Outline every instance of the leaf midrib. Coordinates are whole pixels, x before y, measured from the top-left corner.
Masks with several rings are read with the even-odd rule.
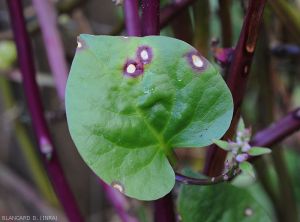
[[[163,138],[159,133],[157,133],[153,126],[147,121],[146,122],[146,118],[141,110],[137,107],[135,107],[135,109],[138,115],[143,121],[147,127],[148,129],[157,141],[159,145],[159,148],[168,156],[170,156],[170,152],[168,147]]]

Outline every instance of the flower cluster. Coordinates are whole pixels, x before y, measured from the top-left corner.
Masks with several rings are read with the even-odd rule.
[[[225,164],[225,171],[229,171],[232,168],[238,168],[242,171],[254,176],[254,171],[252,166],[247,160],[252,156],[257,156],[269,153],[272,151],[269,148],[253,146],[250,145],[251,134],[252,132],[251,128],[245,128],[243,123],[242,126],[239,126],[238,129],[236,136],[235,141],[214,140],[214,143],[219,147],[227,151],[229,157]]]
[[[228,144],[228,150],[233,154],[236,161],[240,163],[246,161],[249,157],[249,152],[251,149],[252,148],[249,143],[251,135],[251,130],[250,128],[248,129],[243,129],[242,131],[238,131],[237,134],[236,138],[236,142],[230,141]]]

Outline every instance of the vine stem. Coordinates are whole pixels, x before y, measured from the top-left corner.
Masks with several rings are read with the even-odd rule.
[[[159,35],[160,30],[159,23],[159,17],[160,13],[159,11],[160,9],[159,0],[142,0],[142,32],[143,36],[148,35]],[[154,221],[157,222],[175,222],[176,218],[174,210],[174,205],[173,201],[172,192],[170,192],[170,193],[163,197],[155,201],[154,202]]]
[[[123,194],[115,190],[110,186],[101,180],[99,180],[99,182],[105,192],[106,197],[110,202],[113,206],[122,221],[123,222],[138,222],[138,220],[129,214],[129,204]]]
[[[158,0],[142,0],[142,32],[143,36],[152,35],[159,35],[160,31],[159,23],[160,13],[160,1]]]
[[[174,222],[176,221],[174,209],[173,197],[172,192],[171,192],[164,196],[164,197],[159,199],[154,202],[154,221],[157,222]]]
[[[35,7],[42,34],[50,67],[54,77],[57,93],[60,100],[64,105],[65,91],[66,86],[68,71],[68,67],[66,59],[64,53],[63,49],[63,45],[57,27],[57,15],[54,6],[53,1],[47,0],[42,1],[38,0],[33,0],[34,7]]]
[[[251,146],[255,146],[270,147],[281,141],[296,131],[300,129],[300,108],[296,109],[278,121],[272,124],[268,127],[262,130],[255,134],[253,138],[250,142]],[[185,184],[208,185],[223,182],[224,178],[222,179],[223,174],[216,177],[214,181],[210,180],[213,178],[205,179],[198,179],[181,175],[177,173],[176,176],[176,180]],[[250,160],[251,162],[260,157],[252,157]]]
[[[197,1],[195,0],[182,0],[180,1],[174,1],[166,6],[161,10],[160,17],[160,27],[162,28],[166,26],[172,20],[177,16],[184,10],[189,6],[195,2]]]
[[[195,2],[197,1],[195,0],[182,0],[180,1],[174,1],[171,3],[170,3],[163,8],[161,9],[160,14],[159,24],[160,28],[163,28],[169,24],[172,20],[178,16],[191,5]],[[131,16],[134,14],[131,14],[130,17],[132,18],[133,22],[136,22],[137,17],[135,16]],[[125,9],[128,7],[127,4],[129,5],[130,4],[125,1],[127,0],[124,0],[124,7]],[[126,13],[130,13],[125,11],[125,23],[127,23]],[[130,26],[133,27],[139,27],[136,25],[134,26]],[[131,30],[134,32],[136,32],[136,30]],[[128,28],[127,28],[126,26],[127,31],[128,33]],[[123,28],[122,26],[121,31]],[[135,15],[137,14],[135,13],[134,13]],[[142,7],[143,9],[143,4]],[[136,35],[131,35],[134,36]]]
[[[240,108],[246,90],[246,86],[254,53],[261,24],[266,0],[256,1],[258,0],[250,0],[238,42],[234,52],[233,59],[228,71],[227,84],[232,93],[234,105],[234,116],[230,127],[225,136],[225,139],[230,139],[234,133],[237,123],[239,119]],[[219,174],[223,169],[223,164],[225,160],[226,156],[226,152],[225,152],[214,145],[212,145],[208,148],[205,166],[204,173],[210,176],[214,176]]]
[[[300,108],[297,108],[284,117],[278,121],[270,125],[271,126],[257,133],[256,133],[252,140],[251,139],[250,144],[253,146],[262,146],[269,147],[277,143],[282,140],[296,131],[300,129]]]
[[[141,36],[142,32],[141,30],[141,26],[140,22],[138,9],[139,9],[137,0],[125,0],[124,2],[124,6],[125,22],[127,34],[129,36]]]
[[[239,175],[240,172],[237,167],[233,167],[233,168],[228,171],[228,172],[215,177],[206,178],[202,179],[189,177],[178,173],[176,173],[176,180],[184,184],[193,185],[199,185],[204,186],[217,184],[219,183],[231,181],[235,176]]]
[[[37,84],[35,78],[35,73],[34,62],[31,50],[29,37],[26,29],[24,17],[20,0],[7,0],[10,17],[18,54],[18,58],[23,80],[23,85],[32,121],[33,126],[42,158],[51,182],[59,200],[69,220],[73,222],[79,222],[83,221],[82,217],[73,195],[65,177],[57,155],[53,147],[53,143],[51,139],[44,115],[41,101]]]

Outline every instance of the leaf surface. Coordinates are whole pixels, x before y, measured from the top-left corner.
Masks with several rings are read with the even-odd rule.
[[[247,161],[245,161],[241,163],[240,162],[239,166],[242,171],[247,174],[253,178],[255,178],[255,171],[252,165],[252,164]]]
[[[247,188],[239,188],[234,186],[229,183],[222,183],[217,185],[205,186],[200,186],[182,185],[179,196],[178,203],[178,208],[180,216],[184,222],[242,222],[272,222],[272,216],[270,211],[266,206],[264,200],[260,200],[252,194],[251,190]],[[195,173],[189,176],[197,177]]]
[[[218,139],[225,133],[231,121],[233,108],[231,95],[223,79],[208,61],[204,58],[192,47],[186,43],[172,38],[159,36],[140,37],[122,37],[79,35],[77,51],[71,69],[66,91],[66,108],[68,124],[71,135],[80,154],[92,170],[104,181],[131,197],[143,200],[151,200],[160,198],[171,190],[175,182],[174,172],[169,162],[172,158],[174,148],[181,147],[199,147],[211,144],[212,139]]]
[[[230,151],[229,143],[227,141],[221,140],[213,140],[214,145],[215,144],[222,149],[226,151]]]
[[[271,149],[264,147],[253,147],[247,152],[252,156],[257,156],[265,154],[267,154],[271,153]]]

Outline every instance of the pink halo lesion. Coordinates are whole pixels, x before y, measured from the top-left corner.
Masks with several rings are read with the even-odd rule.
[[[142,74],[144,73],[144,68],[142,63],[138,61],[132,60],[127,60],[123,67],[123,73],[125,76],[132,77],[137,77]]]
[[[187,53],[185,57],[186,57],[189,64],[195,71],[202,72],[208,67],[208,63],[206,59],[197,51],[192,51],[188,53]]]
[[[152,48],[148,46],[144,45],[139,47],[138,46],[137,53],[137,58],[144,64],[148,64],[152,61],[153,57],[153,55]]]

